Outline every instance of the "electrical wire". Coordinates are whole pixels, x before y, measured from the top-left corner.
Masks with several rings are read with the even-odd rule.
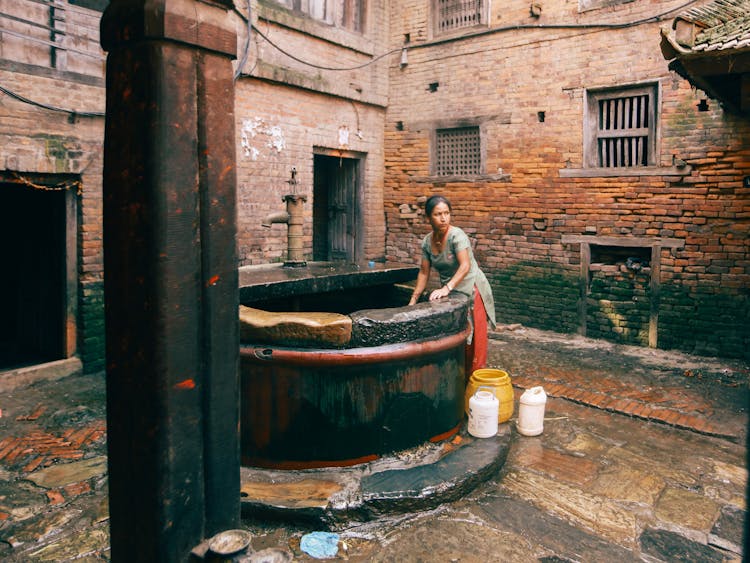
[[[75,117],[102,117],[106,114],[102,112],[94,112],[80,111],[62,108],[35,101],[20,95],[4,87],[0,86],[0,92],[1,92],[21,102],[44,109],[57,112],[65,113]]]
[[[246,25],[247,35],[242,54],[234,74],[234,81],[242,74],[242,70],[247,61],[251,39],[252,24],[251,23],[252,19],[251,14],[251,0],[247,0],[247,10],[248,14],[246,20]],[[243,17],[241,14],[233,4],[233,11]]]
[[[412,49],[425,48],[460,39],[469,39],[479,36],[509,31],[522,30],[548,29],[552,30],[577,29],[590,31],[596,29],[621,29],[638,26],[647,23],[655,23],[663,20],[671,14],[683,10],[700,1],[701,0],[688,0],[687,2],[659,14],[630,22],[618,23],[559,24],[524,24],[491,28],[480,32],[459,37],[455,37],[418,44],[405,45],[389,51],[374,58],[360,65],[349,67],[332,67],[319,65],[302,59],[292,54],[275,43],[258,28],[250,23],[250,18],[246,19],[250,28],[277,50],[295,61],[312,68],[331,71],[348,71],[360,69],[370,65],[389,55],[400,52],[405,48]],[[235,7],[234,11],[244,19],[246,18]]]
[[[370,65],[389,55],[397,52],[401,52],[402,46],[382,54],[360,65],[349,67],[331,67],[314,64],[299,58],[280,47],[272,41],[255,26],[253,25],[252,27],[254,31],[271,45],[285,55],[294,60],[300,63],[310,67],[322,70],[337,71],[348,71],[360,69]]]

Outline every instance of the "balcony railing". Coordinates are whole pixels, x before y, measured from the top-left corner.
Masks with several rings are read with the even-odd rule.
[[[100,46],[99,39],[99,24],[101,17],[100,11],[83,7],[61,0],[0,0],[0,59],[100,77],[104,76],[104,65],[105,55]]]

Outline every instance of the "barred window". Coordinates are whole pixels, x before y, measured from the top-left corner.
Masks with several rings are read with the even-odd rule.
[[[365,32],[366,0],[344,0],[342,14],[342,26],[353,31],[361,33]]]
[[[478,126],[447,129],[440,129],[436,130],[435,165],[435,175],[440,176],[454,176],[477,175],[482,173],[480,130]]]
[[[438,34],[458,29],[475,26],[484,23],[484,5],[486,0],[434,0],[435,22],[435,29]]]
[[[332,23],[332,18],[331,7],[328,0],[278,0],[280,4],[284,5],[293,10],[306,14],[312,18],[330,23]]]
[[[647,87],[605,92],[588,92],[588,99],[586,161],[588,166],[606,168],[650,166],[655,164],[655,105],[656,91],[654,87]]]

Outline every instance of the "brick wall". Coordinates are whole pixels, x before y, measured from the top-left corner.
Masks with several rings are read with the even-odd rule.
[[[303,252],[307,261],[313,257],[313,166],[315,153],[361,159],[363,169],[361,183],[362,248],[363,260],[383,258],[385,245],[383,206],[383,144],[384,116],[388,93],[387,70],[390,59],[398,60],[398,50],[389,58],[372,59],[387,49],[387,27],[378,24],[385,21],[386,4],[381,1],[369,2],[368,27],[364,34],[354,33],[302,17],[271,2],[260,2],[255,11],[256,23],[265,37],[294,57],[289,57],[256,33],[243,73],[236,83],[236,106],[238,201],[238,252],[241,266],[286,260],[287,226],[279,223],[267,229],[261,226],[262,219],[271,213],[284,211],[283,195],[290,192],[291,169],[296,168],[296,192],[308,197],[304,205]],[[343,131],[348,132],[348,139],[343,142]]]
[[[261,227],[261,220],[271,213],[286,210],[281,197],[290,192],[291,169],[296,167],[297,193],[306,195],[303,250],[308,260],[312,257],[313,153],[322,149],[342,150],[341,154],[364,158],[362,215],[367,217],[363,242],[365,259],[375,259],[383,256],[384,238],[382,188],[382,145],[383,109],[256,80],[242,79],[237,83],[236,119],[239,137],[237,161],[238,185],[238,244],[240,265],[276,262],[286,260],[287,238],[287,225],[276,224],[269,228]],[[346,125],[350,133],[346,148],[339,145],[339,128]],[[360,130],[361,138],[355,133]]]
[[[446,194],[454,204],[454,223],[466,230],[475,241],[477,258],[493,284],[499,321],[567,332],[580,330],[580,244],[562,244],[563,235],[652,239],[663,237],[684,241],[684,247],[661,250],[658,346],[729,356],[747,356],[750,340],[747,326],[750,255],[748,244],[748,189],[741,186],[750,172],[750,121],[724,113],[714,100],[704,113],[695,107],[705,95],[668,70],[659,48],[659,28],[672,20],[615,29],[510,29],[515,25],[636,21],[679,6],[679,2],[635,2],[579,13],[573,4],[556,1],[545,3],[539,20],[529,17],[528,4],[516,0],[496,7],[490,18],[490,31],[471,38],[435,41],[425,4],[406,1],[391,16],[391,41],[397,46],[408,32],[412,41],[406,67],[391,66],[389,103],[385,127],[385,203],[388,259],[418,260],[418,241],[429,228],[418,213],[421,199],[435,193]],[[655,166],[645,175],[593,176],[583,167],[583,133],[586,90],[649,83],[658,88],[658,151]],[[449,182],[430,176],[430,133],[436,128],[471,119],[483,130],[485,176]],[[673,168],[673,156],[687,162],[687,168]],[[596,334],[621,339],[615,330]]]
[[[104,370],[103,274],[102,237],[102,201],[101,192],[103,117],[73,117],[70,113],[41,108],[4,95],[0,104],[0,170],[10,177],[11,172],[25,178],[32,174],[35,178],[66,176],[80,180],[81,188],[80,195],[76,196],[76,218],[67,225],[75,241],[75,255],[67,258],[75,264],[78,280],[66,291],[77,306],[77,318],[72,319],[74,339],[67,354],[80,356],[86,372]],[[26,65],[3,65],[0,69],[0,83],[7,89],[26,98],[54,108],[93,112],[104,112],[104,89],[102,79]]]

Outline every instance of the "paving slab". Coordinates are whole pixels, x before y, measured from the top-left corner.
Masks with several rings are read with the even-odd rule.
[[[738,554],[742,553],[743,532],[744,522],[746,515],[745,510],[732,506],[724,506],[721,511],[721,515],[713,527],[709,535],[708,540],[709,544]]]
[[[524,502],[520,499],[495,493],[480,499],[474,511],[486,520],[500,524],[504,529],[508,529],[522,536],[529,545],[536,546],[543,553],[545,561],[641,561],[641,559],[625,548],[602,538],[598,535],[574,526],[562,519],[532,504]]]
[[[714,562],[718,563],[729,561],[731,557],[712,547],[686,538],[682,535],[668,530],[646,529],[641,536],[641,547],[644,553],[656,558],[660,561],[689,561],[710,563]]]
[[[107,470],[107,459],[104,455],[91,458],[76,462],[64,463],[33,472],[25,477],[30,481],[41,487],[48,488],[56,488],[84,481],[88,479],[106,474]]]

